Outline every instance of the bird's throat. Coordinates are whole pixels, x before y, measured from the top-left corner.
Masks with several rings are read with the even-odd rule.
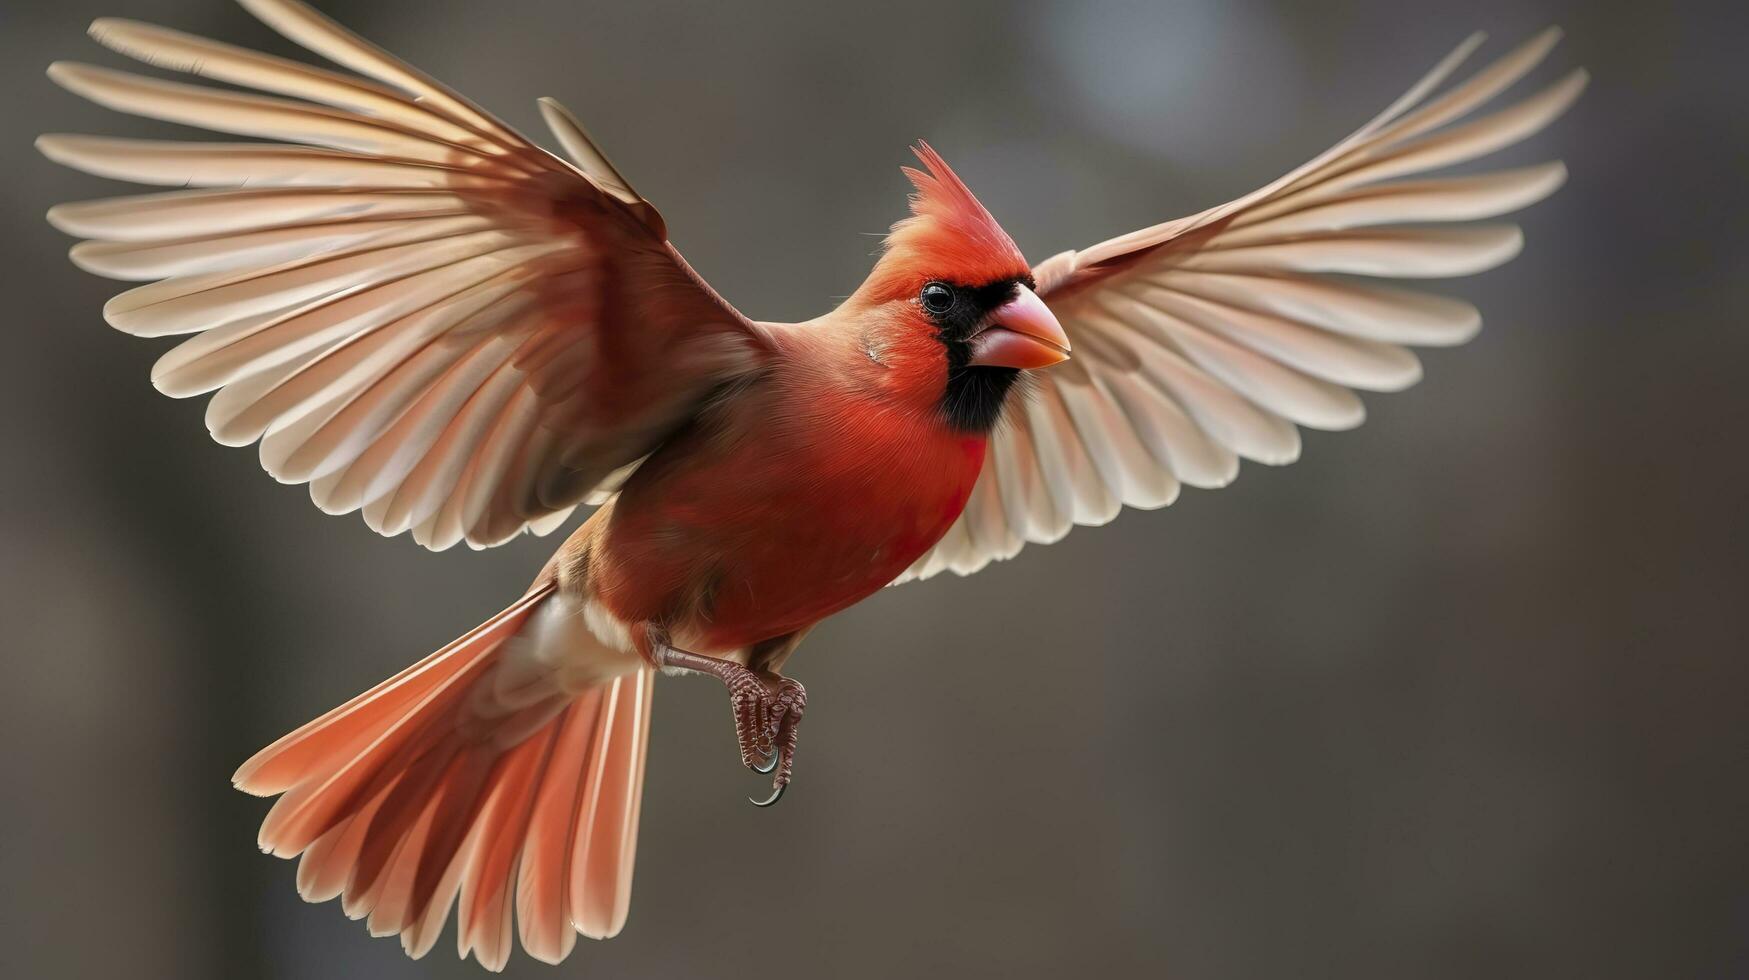
[[[958,431],[983,434],[992,431],[1000,419],[1005,404],[1020,375],[1018,369],[967,365],[959,352],[951,351],[948,378],[940,403],[940,409],[947,422]]]

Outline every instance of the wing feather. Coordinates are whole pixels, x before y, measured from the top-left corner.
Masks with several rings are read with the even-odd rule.
[[[35,146],[51,160],[96,176],[142,184],[188,187],[279,187],[467,190],[504,192],[515,184],[510,177],[316,147],[266,143],[188,142],[53,134],[39,137]]]
[[[227,236],[141,242],[86,241],[69,251],[73,261],[88,272],[120,280],[151,281],[275,265],[314,254],[346,252],[401,231],[419,233],[431,230],[429,221],[386,220],[382,221],[348,221],[331,224],[284,227]]]
[[[56,206],[47,213],[50,221],[57,229],[77,237],[103,239],[112,249],[124,243],[148,247],[310,225],[328,226],[347,222],[448,215],[467,212],[467,197],[449,192],[388,190],[362,191],[323,189],[264,189],[185,191],[128,196]]]
[[[1355,278],[1430,279],[1474,274],[1510,260],[1523,245],[1519,228],[1508,224],[1450,224],[1495,218],[1537,202],[1562,186],[1567,170],[1558,162],[1465,176],[1434,176],[1431,172],[1479,158],[1530,137],[1558,117],[1579,95],[1588,78],[1581,69],[1509,107],[1475,115],[1540,64],[1560,37],[1550,28],[1444,92],[1434,95],[1482,40],[1474,35],[1382,113],[1327,151],[1258,191],[1197,214],[1145,228],[1075,252],[1061,253],[1034,267],[1034,280],[1073,342],[1075,359],[1044,373],[991,441],[986,466],[958,527],[899,579],[923,578],[948,568],[962,575],[1019,551],[1020,542],[1049,543],[1075,524],[1104,524],[1122,505],[1157,508],[1174,500],[1178,486],[1220,487],[1235,478],[1240,457],[1280,465],[1300,455],[1299,426],[1342,430],[1361,424],[1366,411],[1355,391],[1396,391],[1420,380],[1421,364],[1408,347],[1454,345],[1472,338],[1481,324],[1476,309],[1463,301]]]
[[[115,111],[219,132],[317,146],[377,157],[392,157],[415,162],[513,176],[518,168],[473,149],[413,133],[354,114],[278,98],[243,94],[150,78],[116,70],[59,61],[49,67],[49,78],[69,91]]]
[[[92,23],[89,34],[95,41],[116,52],[157,67],[260,91],[284,95],[366,115],[441,141],[499,153],[516,153],[516,141],[496,141],[459,121],[447,118],[383,85],[161,27],[114,18],[102,18]]]
[[[582,501],[597,502],[721,386],[756,368],[769,349],[763,333],[701,283],[668,242],[660,219],[564,110],[542,105],[578,166],[531,143],[454,92],[295,0],[244,0],[244,6],[285,37],[359,75],[317,67],[150,25],[106,18],[91,25],[94,40],[140,62],[244,90],[189,84],[88,65],[56,63],[48,73],[62,88],[116,111],[266,142],[182,142],[51,135],[37,141],[48,158],[95,175],[181,189],[59,206],[48,214],[54,226],[81,238],[70,257],[94,274],[144,283],[111,298],[103,312],[112,327],[144,337],[187,336],[154,366],[153,383],[172,397],[213,393],[205,418],[214,439],[231,446],[259,442],[263,468],[283,482],[310,482],[313,501],[328,513],[363,512],[367,525],[387,535],[408,532],[426,547],[491,546],[526,530],[550,531]]]

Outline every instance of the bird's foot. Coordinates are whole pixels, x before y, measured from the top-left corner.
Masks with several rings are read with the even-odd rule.
[[[707,674],[720,680],[728,690],[742,764],[757,773],[773,774],[772,793],[766,800],[749,800],[759,807],[774,805],[782,796],[791,779],[799,727],[806,705],[806,690],[799,682],[768,671],[756,670],[731,661],[678,650],[655,637],[651,644],[651,658],[658,667]]]
[[[729,691],[737,738],[743,765],[762,774],[773,773],[773,792],[765,801],[753,801],[758,806],[770,806],[780,799],[791,778],[800,722],[806,705],[806,691],[799,682],[773,673],[732,665],[736,669],[723,679]]]

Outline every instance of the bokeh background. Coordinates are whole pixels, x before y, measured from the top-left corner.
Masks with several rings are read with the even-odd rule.
[[[1355,434],[1308,434],[1303,462],[1279,471],[1248,464],[1234,487],[1076,534],[976,576],[893,589],[820,627],[791,667],[813,694],[794,793],[770,813],[742,802],[758,781],[736,767],[721,691],[705,681],[660,684],[632,923],[613,943],[583,943],[559,971],[516,956],[512,976],[668,977],[1705,978],[1749,976],[1749,395],[1746,10],[1742,4],[1222,0],[710,4],[670,0],[326,0],[321,6],[543,139],[532,98],[549,93],[572,105],[669,221],[678,245],[729,298],[760,319],[814,316],[860,281],[878,233],[902,212],[907,141],[929,137],[1035,257],[1236,197],[1308,157],[1371,115],[1473,28],[1493,33],[1492,54],[1552,21],[1570,36],[1538,79],[1584,63],[1595,83],[1571,115],[1505,162],[1566,158],[1571,184],[1523,216],[1528,249],[1508,267],[1450,287],[1480,304],[1490,325],[1470,347],[1427,354],[1428,380],[1405,395],[1369,398],[1373,419]],[[81,36],[90,17],[121,14],[289,54],[292,49],[222,0],[5,0],[0,6],[0,248],[7,340],[0,408],[5,474],[1,526],[0,975],[23,978],[469,978],[447,938],[424,963],[293,893],[294,868],[253,848],[265,803],[230,791],[226,776],[252,750],[468,628],[520,591],[553,542],[432,555],[316,509],[204,435],[200,406],[157,397],[146,372],[163,347],[105,329],[98,308],[117,287],[71,268],[44,208],[122,189],[51,166],[29,147],[40,130],[163,135],[169,127],[108,114],[50,86],[41,69],[56,57],[119,63]]]

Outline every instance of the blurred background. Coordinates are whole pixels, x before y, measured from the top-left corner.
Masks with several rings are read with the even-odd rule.
[[[660,684],[631,925],[553,971],[516,954],[513,977],[982,977],[1749,977],[1749,445],[1749,247],[1745,247],[1749,15],[1742,4],[1226,0],[705,4],[667,0],[327,0],[319,5],[544,140],[533,98],[568,102],[667,218],[679,247],[733,302],[758,319],[808,318],[856,286],[882,230],[902,213],[908,141],[932,140],[1035,258],[1237,197],[1323,149],[1392,99],[1473,28],[1493,33],[1484,58],[1554,21],[1569,35],[1537,80],[1584,63],[1595,83],[1565,120],[1496,164],[1566,158],[1570,185],[1522,216],[1529,246],[1510,266],[1445,288],[1479,303],[1489,326],[1469,347],[1426,353],[1427,380],[1404,395],[1368,398],[1373,418],[1355,434],[1308,433],[1303,461],[1280,471],[1248,464],[1234,487],[1073,535],[979,574],[889,590],[818,629],[791,667],[812,694],[795,791],[770,813],[748,807],[720,689],[703,681]],[[120,287],[74,270],[41,215],[50,204],[125,190],[48,164],[29,145],[40,130],[166,136],[171,127],[108,114],[50,86],[41,69],[57,57],[121,63],[82,37],[92,16],[125,15],[290,55],[293,49],[222,0],[6,0],[0,11],[0,83],[9,138],[0,143],[0,249],[11,328],[0,407],[7,475],[0,517],[0,610],[4,616],[0,974],[37,978],[473,977],[447,937],[424,963],[294,894],[294,867],[254,850],[264,802],[231,791],[226,777],[252,750],[452,638],[518,595],[555,540],[434,556],[318,510],[203,433],[202,405],[159,398],[146,376],[165,344],[126,339],[103,326],[99,306]]]

